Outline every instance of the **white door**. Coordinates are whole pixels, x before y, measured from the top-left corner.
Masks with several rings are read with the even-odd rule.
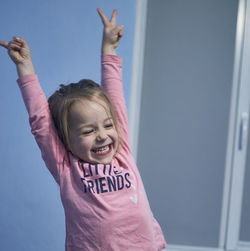
[[[247,1],[225,0],[153,0],[143,1],[137,0],[137,21],[132,82],[131,90],[130,121],[131,138],[139,167],[153,211],[163,230],[170,250],[235,250],[243,245],[248,248],[245,235],[249,234],[249,225],[240,224],[242,211],[246,217],[245,209],[250,205],[246,198],[242,209],[242,200],[248,130],[249,98],[249,89],[250,77],[248,73],[250,56],[248,32],[244,32],[249,26],[245,19],[247,11]]]

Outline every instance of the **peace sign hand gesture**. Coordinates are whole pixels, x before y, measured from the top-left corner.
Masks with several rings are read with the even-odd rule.
[[[110,21],[108,20],[100,8],[97,9],[97,10],[101,18],[102,22],[104,26],[103,36],[102,47],[102,53],[105,54],[114,54],[115,56],[115,49],[118,45],[122,36],[123,36],[123,25],[116,26],[116,22],[117,12],[116,8],[113,12]]]

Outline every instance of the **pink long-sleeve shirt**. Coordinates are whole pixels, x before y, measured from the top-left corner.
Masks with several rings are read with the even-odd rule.
[[[66,223],[66,236],[65,247],[66,251],[138,251],[154,251],[163,249],[166,245],[165,240],[160,227],[152,214],[140,175],[132,155],[129,140],[127,115],[122,83],[122,60],[119,56],[107,55],[102,55],[102,84],[112,101],[115,108],[118,119],[123,131],[123,142],[122,146],[109,164],[89,164],[79,159],[66,150],[59,138],[52,120],[47,100],[40,86],[36,75],[25,75],[17,80],[28,112],[30,125],[47,167],[60,187],[60,193],[65,213]]]

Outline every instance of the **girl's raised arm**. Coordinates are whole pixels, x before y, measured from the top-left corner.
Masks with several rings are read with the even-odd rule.
[[[6,48],[11,59],[16,65],[19,78],[17,82],[18,82],[26,108],[29,114],[29,120],[32,132],[41,151],[44,160],[47,166],[57,183],[60,183],[60,175],[64,161],[67,160],[67,156],[66,151],[58,136],[52,120],[47,100],[41,88],[37,77],[34,73],[34,68],[32,62],[30,50],[26,42],[23,38],[13,37],[13,40],[9,42],[0,41],[0,46]]]
[[[108,94],[113,103],[120,126],[122,130],[123,144],[123,149],[127,153],[131,153],[129,138],[129,134],[127,113],[125,100],[124,95],[122,77],[122,58],[117,56],[115,49],[119,44],[120,40],[123,35],[123,25],[116,26],[117,9],[113,11],[110,21],[105,16],[101,9],[97,9],[102,21],[104,28],[103,32],[102,51],[102,79],[101,81],[102,85]]]

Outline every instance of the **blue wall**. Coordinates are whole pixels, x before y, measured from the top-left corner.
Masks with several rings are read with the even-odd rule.
[[[102,33],[102,24],[96,11],[99,6],[110,18],[113,8],[118,8],[118,24],[125,24],[125,34],[117,51],[124,59],[124,75],[125,93],[127,101],[129,97],[129,86],[132,67],[132,53],[134,26],[135,0],[90,0],[75,0],[71,1],[61,0],[47,0],[39,1],[25,0],[21,1],[15,0],[1,2],[0,15],[1,31],[0,40],[10,41],[14,34],[25,38],[30,46],[34,65],[42,86],[47,97],[53,93],[60,83],[67,83],[77,81],[83,78],[90,78],[100,83],[100,52]],[[1,87],[0,98],[1,116],[0,130],[1,134],[0,143],[0,250],[17,251],[27,251],[31,250],[42,251],[59,251],[64,250],[65,229],[63,208],[60,199],[59,188],[47,170],[40,156],[39,150],[30,132],[27,113],[24,107],[19,90],[16,83],[17,76],[15,67],[4,49],[0,47],[0,69]]]

